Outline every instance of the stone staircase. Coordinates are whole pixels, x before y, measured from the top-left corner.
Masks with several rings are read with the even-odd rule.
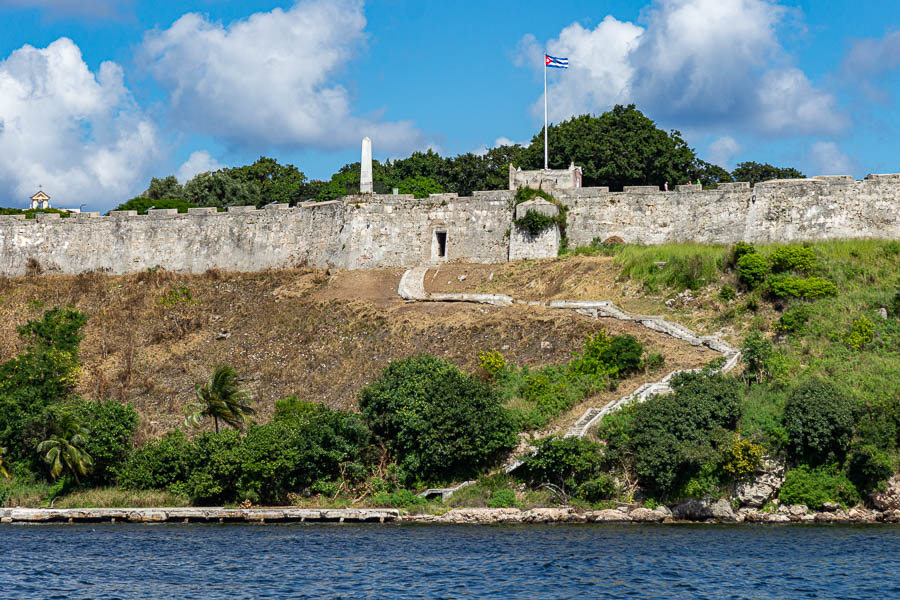
[[[548,303],[531,301],[527,302],[504,295],[484,294],[430,294],[425,290],[424,279],[429,267],[416,267],[405,272],[401,279],[398,294],[408,301],[456,301],[484,303],[507,307],[513,303],[547,307],[552,309],[569,310],[594,318],[612,318],[620,320],[638,322],[649,329],[666,334],[696,346],[705,346],[723,355],[726,361],[716,372],[729,372],[740,362],[741,352],[717,336],[701,336],[683,325],[669,321],[662,316],[632,314],[608,301],[576,301],[556,300]],[[565,432],[564,437],[584,437],[603,417],[630,402],[642,402],[653,396],[672,392],[669,383],[674,376],[681,372],[696,372],[696,369],[684,371],[678,370],[670,372],[660,380],[643,384],[632,393],[602,407],[591,407]],[[520,459],[514,456],[504,466],[505,472],[511,472],[523,463]],[[438,489],[424,491],[438,494]]]

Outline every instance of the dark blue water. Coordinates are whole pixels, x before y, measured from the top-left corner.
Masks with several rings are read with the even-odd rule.
[[[0,597],[14,599],[47,598],[209,598],[233,600],[243,598],[766,598],[900,599],[900,527],[776,526],[628,526],[602,525],[524,526],[306,525],[117,525],[0,526]]]

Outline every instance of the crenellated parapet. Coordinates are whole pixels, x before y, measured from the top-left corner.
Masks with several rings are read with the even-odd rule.
[[[186,214],[170,209],[152,209],[144,216],[132,211],[113,211],[107,217],[94,213],[72,214],[66,219],[55,213],[38,213],[33,220],[22,215],[0,216],[0,275],[21,276],[35,260],[44,272],[75,273],[93,270],[125,274],[159,266],[175,271],[197,273],[212,269],[251,271],[307,265],[356,269],[412,266],[450,261],[503,262],[511,257],[511,239],[517,235],[514,220],[515,191],[508,190],[474,192],[469,198],[446,192],[419,199],[406,195],[360,194],[329,202],[308,202],[289,209],[286,205],[231,207],[221,213],[213,208],[191,208]],[[550,193],[568,208],[566,232],[570,247],[617,235],[628,243],[654,244],[672,242],[732,243],[737,241],[774,242],[844,238],[900,238],[900,174],[872,175],[857,181],[846,175],[763,182],[751,188],[747,183],[720,184],[715,191],[688,184],[665,192],[654,186],[630,186],[621,192],[610,192],[607,187],[555,189]],[[519,236],[513,257],[542,255],[527,236]]]

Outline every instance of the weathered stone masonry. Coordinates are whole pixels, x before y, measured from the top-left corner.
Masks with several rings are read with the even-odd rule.
[[[462,198],[445,193],[416,201],[412,196],[365,194],[325,203],[307,203],[291,209],[278,204],[259,211],[251,207],[232,207],[222,214],[201,207],[180,215],[168,208],[140,216],[130,211],[103,216],[88,212],[61,220],[57,214],[41,214],[33,221],[14,216],[0,216],[0,275],[22,276],[33,259],[46,271],[72,274],[92,270],[123,274],[158,266],[174,271],[199,273],[211,268],[248,271],[308,265],[357,269],[435,264],[451,259],[487,263],[508,261],[513,223],[514,191],[489,191]],[[554,195],[569,207],[567,233],[571,247],[615,235],[630,243],[654,244],[684,241],[711,243],[766,242],[844,238],[900,238],[900,175],[877,175],[858,182],[846,176],[767,182],[751,188],[746,184],[727,184],[714,191],[701,191],[698,186],[678,186],[674,192],[660,192],[656,187],[637,187],[613,194],[605,188],[583,188],[553,191]],[[533,240],[543,248],[536,254],[550,253],[545,239]],[[531,243],[527,238],[517,238],[517,243]]]

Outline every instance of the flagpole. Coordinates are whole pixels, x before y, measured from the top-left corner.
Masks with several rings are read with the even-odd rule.
[[[547,90],[547,59],[545,53],[544,66],[544,109],[545,124],[544,131],[545,135],[544,162],[544,170],[548,170],[548,113]]]

